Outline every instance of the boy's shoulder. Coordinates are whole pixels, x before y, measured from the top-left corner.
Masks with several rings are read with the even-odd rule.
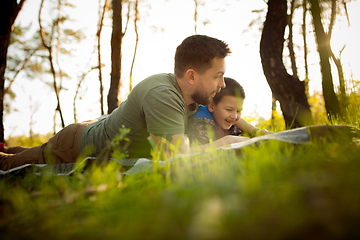
[[[194,115],[193,117],[196,118],[205,118],[209,119],[214,120],[214,119],[212,115],[209,111],[207,106],[202,106],[202,104]]]

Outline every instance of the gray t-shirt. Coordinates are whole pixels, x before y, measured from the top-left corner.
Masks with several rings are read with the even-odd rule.
[[[184,99],[180,88],[173,74],[156,74],[145,79],[134,87],[126,100],[122,102],[118,108],[114,110],[110,116],[95,122],[86,127],[81,134],[79,142],[80,154],[85,146],[90,145],[95,148],[95,155],[99,154],[115,136],[119,134],[119,129],[123,127],[132,129],[126,136],[129,139],[130,143],[127,149],[129,154],[129,158],[146,157],[150,157],[150,152],[151,146],[147,139],[150,133],[158,136],[162,136],[178,134],[184,134],[186,128],[189,116],[195,113],[195,111],[189,111]]]

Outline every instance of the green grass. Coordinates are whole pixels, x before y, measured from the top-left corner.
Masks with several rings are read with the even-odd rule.
[[[123,176],[123,168],[116,163],[90,168],[84,171],[77,171],[71,176],[36,175],[29,173],[24,178],[8,176],[0,179],[0,239],[175,239],[300,239],[360,239],[360,142],[339,140],[328,142],[321,141],[299,146],[271,141],[256,147],[247,147],[240,152],[229,151],[225,152],[219,151],[211,152],[185,159],[176,159],[171,165],[161,169],[154,163],[155,170],[140,174]],[[349,125],[360,128],[358,82],[348,99],[349,106],[344,110],[343,118],[328,120],[320,97],[310,100],[315,121],[319,124],[330,124]],[[7,140],[9,146],[21,145],[34,146],[47,140],[36,134],[32,139],[16,137]],[[281,116],[276,116],[274,121],[260,120],[258,126],[278,132],[285,128]]]
[[[360,236],[359,224],[360,220],[360,146],[356,143],[350,142],[319,142],[301,146],[273,142],[269,142],[256,147],[247,147],[241,153],[232,151],[221,151],[211,152],[187,159],[176,159],[172,166],[145,173],[123,177],[120,165],[114,163],[77,172],[72,176],[56,176],[27,174],[23,179],[15,178],[0,179],[0,239],[171,239],[335,239],[356,238]]]

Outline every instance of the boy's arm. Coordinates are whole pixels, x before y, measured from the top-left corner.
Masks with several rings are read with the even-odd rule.
[[[274,133],[265,129],[261,129],[257,128],[242,118],[240,118],[239,121],[236,122],[235,125],[237,127],[247,134],[252,137],[260,136]]]
[[[218,148],[235,143],[242,142],[250,139],[248,137],[229,135],[227,135],[210,143],[198,146],[192,147],[191,148],[192,151],[197,152],[200,150],[200,151],[204,151],[209,148],[215,149]]]
[[[163,137],[159,136],[154,136],[156,135],[149,133],[156,147],[159,149],[162,143],[163,153],[166,155],[163,157],[170,157],[175,150],[171,145],[175,146],[176,152],[182,154],[186,154],[205,151],[206,149],[211,148],[216,149],[228,145],[248,140],[249,138],[246,137],[229,135],[207,144],[202,145],[193,147],[190,147],[190,143],[189,140],[185,134],[178,134],[172,135],[172,141],[170,142],[166,141]]]

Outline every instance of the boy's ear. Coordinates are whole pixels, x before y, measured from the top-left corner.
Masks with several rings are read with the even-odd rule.
[[[186,80],[192,85],[196,84],[195,83],[195,71],[192,69],[188,69],[185,74]]]
[[[213,112],[214,111],[214,107],[215,105],[213,101],[212,102],[208,104],[208,106],[209,112]]]

